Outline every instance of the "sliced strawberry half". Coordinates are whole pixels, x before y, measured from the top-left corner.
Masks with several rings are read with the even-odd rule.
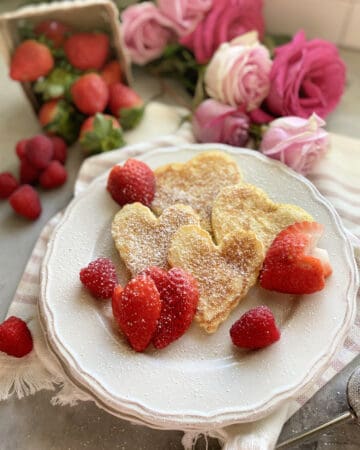
[[[155,348],[160,349],[164,348],[182,336],[190,326],[197,309],[199,294],[196,280],[193,276],[182,269],[175,267],[168,271],[155,267],[151,267],[142,272],[152,278],[159,292],[162,303],[161,313],[157,325],[152,341]]]
[[[300,222],[292,225],[280,232],[273,242],[266,255],[260,277],[260,284],[263,288],[280,292],[300,295],[313,293],[322,290],[325,284],[325,278],[331,274],[332,270],[326,250],[317,248],[316,245],[323,233],[324,228],[321,224],[314,222]]]

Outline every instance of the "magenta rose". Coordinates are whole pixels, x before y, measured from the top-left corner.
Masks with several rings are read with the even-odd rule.
[[[173,26],[179,36],[187,35],[193,31],[196,26],[202,19],[204,15],[211,7],[214,0],[158,0],[157,3],[161,12],[173,22]]]
[[[262,140],[260,148],[261,152],[269,157],[276,159],[284,163],[296,171],[305,175],[310,172],[314,165],[329,148],[329,137],[327,132],[321,127],[325,126],[325,122],[318,116],[314,113],[307,119],[291,116],[279,118],[270,123],[270,127],[265,133]]]
[[[187,47],[194,52],[197,62],[202,63],[207,63],[210,59],[221,43],[230,41],[234,38],[254,29],[258,33],[261,40],[264,33],[264,21],[262,13],[263,0],[215,0],[212,7],[203,19],[191,34],[183,37],[180,41],[181,44]]]
[[[199,142],[211,143],[211,142],[228,144],[236,146],[241,146],[245,145],[248,139],[249,120],[246,114],[235,107],[229,106],[212,99],[207,99],[200,104],[196,110],[193,117],[192,123],[194,135]]]
[[[130,54],[131,60],[136,63],[142,65],[161,56],[166,46],[174,37],[174,32],[172,31],[173,23],[165,16],[164,16],[154,4],[150,2],[144,2],[139,4],[128,7],[122,14],[123,32],[125,44]]]
[[[295,36],[291,42],[275,49],[275,56],[270,76],[271,82],[271,88],[266,103],[268,110],[276,116],[282,116],[293,115],[307,118],[314,112],[321,117],[325,118],[337,105],[344,91],[346,72],[345,65],[340,57],[336,46],[329,42],[320,39],[306,40],[304,32],[300,31]]]

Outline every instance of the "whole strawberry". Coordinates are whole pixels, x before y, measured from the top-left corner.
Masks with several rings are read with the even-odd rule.
[[[110,259],[106,258],[98,258],[80,271],[80,279],[82,283],[96,299],[107,299],[111,297],[114,289],[117,284],[116,268]]]
[[[104,152],[118,148],[125,144],[121,127],[119,123],[115,117],[105,114],[97,113],[97,114],[86,119],[81,127],[79,138],[81,146],[88,154],[93,154],[101,152]]]
[[[199,294],[196,281],[192,275],[179,268],[173,268],[167,272],[156,267],[152,267],[143,272],[151,277],[154,281],[159,292],[162,303],[162,309],[152,341],[154,346],[158,349],[164,348],[182,336],[190,326],[197,309]]]
[[[18,187],[19,185],[16,179],[11,173],[7,172],[2,172],[4,173],[0,173],[0,199],[5,199],[9,197]]]
[[[41,213],[41,205],[39,197],[37,193],[33,187],[29,185],[25,184],[18,188],[15,192],[13,192],[9,198],[9,202],[14,211],[20,215],[28,219],[33,220],[37,219]]]
[[[10,77],[14,80],[24,82],[36,81],[39,77],[46,76],[52,69],[54,65],[53,57],[48,47],[34,40],[27,40],[23,42],[16,48],[11,60],[10,69]]]
[[[73,143],[77,139],[82,119],[81,115],[75,110],[75,108],[64,100],[53,100],[43,104],[39,112],[39,121],[43,128],[48,133],[55,134],[60,136],[68,143]]]
[[[90,73],[82,76],[72,85],[71,90],[72,99],[77,108],[83,113],[89,115],[93,115],[104,110],[107,104],[109,97],[109,91],[105,82],[100,75],[94,73]]]
[[[0,351],[12,356],[19,358],[24,356],[31,352],[33,348],[33,342],[31,334],[29,329],[24,321],[14,316],[11,316],[0,325]]]
[[[110,48],[109,38],[106,34],[100,33],[75,33],[67,39],[64,45],[64,50],[69,61],[76,69],[85,70],[93,69],[100,70],[103,66],[108,56]]]
[[[107,63],[102,70],[100,74],[103,79],[108,86],[112,85],[112,84],[121,82],[122,78],[122,69],[120,63],[116,60],[112,60]]]
[[[121,83],[114,83],[109,88],[109,108],[113,115],[119,118],[121,126],[126,130],[135,127],[140,121],[144,112],[144,103],[140,96],[131,88]]]
[[[108,177],[107,188],[112,197],[118,204],[122,206],[128,203],[139,202],[147,206],[149,206],[153,200],[155,193],[155,177],[153,171],[143,162],[133,159],[128,159],[124,165],[122,166],[117,165],[113,167]]]
[[[42,35],[51,41],[56,48],[62,47],[68,35],[71,31],[71,28],[61,22],[54,20],[45,20],[36,25],[34,30],[36,35],[40,36]]]
[[[161,306],[160,296],[155,284],[151,277],[144,275],[139,275],[133,279],[126,285],[124,289],[115,289],[112,300],[112,305],[114,317],[121,331],[124,333],[133,349],[139,352],[144,351],[150,343],[156,328],[158,320],[160,316]]]
[[[233,344],[241,348],[254,349],[259,349],[268,346],[272,344],[280,339],[280,332],[276,325],[274,317],[270,309],[265,306],[260,306],[251,309],[241,316],[240,319],[233,324],[230,330],[230,334]]]

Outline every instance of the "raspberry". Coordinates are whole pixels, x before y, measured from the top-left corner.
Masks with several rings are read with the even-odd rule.
[[[0,199],[4,199],[9,197],[17,188],[18,187],[18,183],[16,179],[11,173],[7,172],[2,172],[4,173],[0,173]]]
[[[67,156],[67,145],[65,141],[61,137],[55,136],[49,136],[49,138],[53,144],[53,160],[58,160],[61,164],[65,164]]]
[[[251,309],[241,316],[232,326],[230,330],[230,334],[233,344],[239,347],[250,349],[259,349],[272,344],[280,339],[280,332],[276,325],[274,317],[270,309],[265,306],[260,306]]]
[[[161,309],[161,302],[159,293],[151,277],[144,275],[140,275],[133,279],[125,286],[124,290],[116,288],[113,295],[112,302],[113,313],[120,330],[124,333],[133,349],[139,352],[144,351],[150,343],[156,328]]]
[[[122,206],[127,203],[140,202],[146,206],[150,206],[155,194],[155,177],[153,171],[143,162],[133,159],[128,159],[123,167],[117,165],[113,167],[109,175],[107,185],[107,189],[115,201]]]
[[[24,356],[31,352],[33,346],[33,342],[31,334],[28,328],[26,323],[22,320],[14,316],[11,316],[0,325],[0,351],[12,356],[19,358]]]
[[[28,140],[29,139],[23,139],[19,141],[18,141],[16,145],[16,153],[19,159],[21,160],[25,158],[26,154],[26,144]]]
[[[40,216],[41,212],[41,205],[39,197],[37,193],[33,187],[26,184],[19,187],[9,198],[9,202],[15,212],[29,219],[34,220]]]
[[[65,183],[67,179],[67,174],[66,170],[62,164],[58,161],[52,161],[44,171],[40,174],[39,181],[41,186],[46,189],[50,189],[58,187]]]
[[[34,184],[38,181],[40,174],[40,170],[35,168],[30,164],[26,158],[20,160],[20,172],[19,174],[20,178],[20,183],[23,184]]]
[[[43,135],[37,135],[27,141],[26,146],[26,158],[29,163],[35,168],[41,170],[46,168],[49,164],[52,159],[53,155],[53,145],[50,139]]]
[[[82,283],[96,299],[107,299],[111,297],[114,289],[117,284],[116,268],[110,259],[106,258],[98,258],[92,262],[85,268],[81,269],[80,274],[80,279]]]
[[[199,294],[196,281],[192,275],[179,268],[173,268],[167,272],[161,269],[154,267],[145,270],[145,273],[153,279],[159,292],[162,303],[162,307],[160,316],[152,341],[154,346],[158,349],[162,349],[181,337],[187,330],[190,326],[197,309]]]

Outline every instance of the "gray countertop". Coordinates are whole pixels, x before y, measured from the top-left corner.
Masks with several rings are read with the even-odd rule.
[[[49,402],[52,393],[42,392],[34,396],[20,400],[13,399],[0,403],[0,433],[2,450],[72,450],[84,448],[90,450],[121,449],[150,449],[182,449],[181,441],[182,433],[177,431],[159,431],[130,424],[114,417],[99,409],[93,403],[84,403],[74,407],[53,407]],[[4,317],[33,246],[44,224],[59,210],[66,206],[72,197],[72,187],[82,159],[79,149],[75,147],[69,153],[67,165],[70,180],[60,189],[41,194],[43,206],[43,213],[40,219],[32,224],[14,216],[6,202],[0,203],[0,320]],[[0,155],[0,172],[7,170],[15,171],[17,166],[14,150],[15,143],[20,139],[40,132],[39,127],[30,107],[24,99],[18,85],[8,80],[4,62],[0,59],[0,134],[1,138]],[[337,413],[342,412],[346,407],[343,394],[348,376],[356,365],[360,363],[358,356],[353,363],[324,389],[316,394],[284,427],[281,439],[285,439],[309,426],[318,424]],[[341,53],[348,66],[348,83],[347,90],[339,107],[328,120],[328,130],[360,139],[360,53],[343,49]],[[307,450],[322,449],[351,450],[360,449],[360,428],[353,424],[347,424],[339,427],[310,443],[290,448]],[[137,74],[138,91],[151,97],[158,90],[157,81]],[[204,439],[200,439],[196,448],[214,450],[220,448],[216,440],[210,440],[207,447]],[[171,101],[169,95],[164,101]]]

